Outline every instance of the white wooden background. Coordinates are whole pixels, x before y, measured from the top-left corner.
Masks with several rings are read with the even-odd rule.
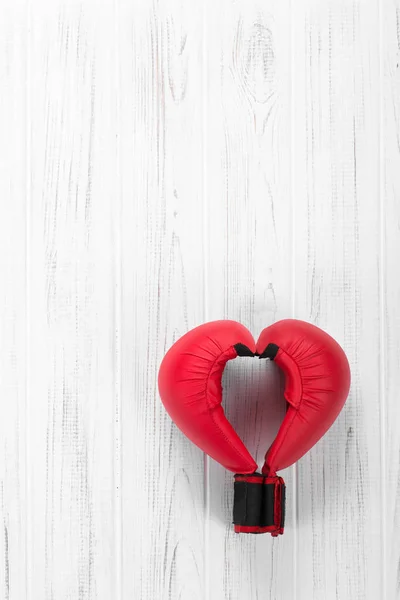
[[[0,0],[0,530],[0,600],[398,600],[400,594],[400,0]],[[347,350],[354,378],[348,403],[330,432],[298,465],[283,472],[288,486],[288,523],[284,537],[234,535],[231,525],[232,476],[190,444],[168,419],[157,394],[156,379],[161,357],[177,337],[200,322],[220,318],[238,319],[257,336],[265,325],[292,315],[326,328]],[[224,375],[226,413],[260,461],[282,418],[282,379],[273,364],[243,358],[229,365]]]

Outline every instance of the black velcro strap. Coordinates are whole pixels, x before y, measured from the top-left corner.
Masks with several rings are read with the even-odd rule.
[[[236,533],[263,533],[268,532],[275,536],[283,533],[285,508],[285,485],[283,479],[277,476],[271,477],[266,477],[257,473],[249,475],[243,475],[239,474],[235,475],[234,493],[233,521]]]
[[[234,490],[234,497],[233,520],[234,524],[243,526],[256,527],[260,526],[260,516],[262,508],[263,486],[263,476],[257,473],[246,477],[241,476],[235,477]]]
[[[238,357],[243,357],[247,356],[250,357],[254,357],[254,353],[245,345],[241,343],[238,343],[234,345],[235,349]]]
[[[281,529],[283,530],[285,525],[286,507],[286,486],[283,484],[281,488]]]
[[[259,356],[260,359],[265,358],[269,358],[270,360],[274,360],[279,349],[279,348],[280,347],[273,343],[269,343],[264,350]]]
[[[268,484],[265,484],[262,486],[263,490],[263,498],[261,506],[260,519],[260,527],[264,527],[274,525],[274,508],[275,496],[274,491],[275,485],[272,483]]]

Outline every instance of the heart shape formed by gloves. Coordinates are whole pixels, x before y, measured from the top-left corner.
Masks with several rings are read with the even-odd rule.
[[[285,374],[285,387],[284,396],[287,403],[287,411],[276,437],[266,453],[262,471],[265,481],[272,482],[276,476],[276,472],[289,466],[302,457],[328,430],[340,412],[348,395],[350,383],[350,369],[345,353],[333,338],[316,326],[300,320],[289,319],[277,322],[262,331],[257,342],[244,326],[234,321],[226,320],[210,322],[195,328],[184,335],[170,348],[162,362],[159,373],[159,389],[162,402],[173,420],[188,438],[227,469],[239,474],[252,476],[251,483],[259,488],[254,478],[257,468],[256,463],[227,419],[222,406],[222,374],[227,361],[240,356],[256,356],[273,360]]]

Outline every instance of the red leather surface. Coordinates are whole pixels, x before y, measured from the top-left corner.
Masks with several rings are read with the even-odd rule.
[[[284,396],[288,404],[287,412],[276,437],[266,454],[263,473],[274,475],[276,471],[288,467],[302,457],[324,434],[330,427],[338,415],[344,404],[348,394],[350,385],[350,368],[345,354],[337,342],[325,332],[313,325],[299,320],[282,320],[263,330],[257,343],[257,351],[261,354],[269,343],[273,343],[280,347],[274,362],[284,371],[286,380]]]
[[[250,332],[242,325],[233,321],[215,321],[200,326],[192,330],[179,339],[167,353],[160,367],[158,383],[161,398],[169,414],[183,433],[205,452],[233,472],[252,473],[257,469],[257,465],[235,431],[227,420],[221,405],[222,397],[221,376],[227,361],[236,357],[235,344],[242,343],[255,353],[255,342]]]
[[[341,347],[325,332],[311,324],[295,320],[284,320],[264,329],[256,345],[252,335],[245,327],[234,321],[216,321],[202,325],[190,331],[177,341],[168,352],[162,362],[159,373],[159,389],[162,400],[170,416],[189,439],[226,468],[236,473],[250,474],[257,470],[257,465],[226,418],[222,406],[222,392],[221,379],[223,370],[227,361],[237,356],[234,345],[240,343],[261,355],[270,342],[280,347],[274,361],[284,372],[286,377],[285,398],[288,404],[288,410],[276,438],[267,452],[263,474],[274,476],[276,471],[291,465],[307,452],[329,428],[339,413],[347,397],[350,383],[350,372],[347,359]]]

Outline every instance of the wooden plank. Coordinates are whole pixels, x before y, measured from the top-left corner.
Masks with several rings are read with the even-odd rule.
[[[382,356],[382,366],[385,370],[383,379],[385,420],[383,424],[383,452],[385,457],[383,487],[385,495],[383,509],[383,524],[386,546],[383,556],[385,569],[383,575],[386,586],[388,600],[400,598],[400,407],[398,397],[400,382],[400,323],[399,310],[400,292],[398,259],[400,251],[400,182],[399,178],[400,156],[400,6],[399,0],[383,0],[381,29],[382,35],[381,58],[382,80],[382,136],[381,140],[382,190],[382,258],[381,267],[384,293],[382,306],[384,322]]]
[[[25,597],[26,483],[25,440],[26,422],[25,406],[26,368],[26,246],[25,242],[26,220],[26,84],[26,38],[27,30],[25,2],[14,2],[10,1],[2,2],[0,25],[0,282],[0,453],[0,597],[5,600]]]
[[[292,313],[291,283],[292,279],[290,156],[291,115],[290,50],[291,19],[289,2],[264,3],[257,1],[231,3],[227,1],[207,4],[206,31],[208,86],[206,91],[207,103],[206,177],[208,208],[208,300],[207,319],[228,318],[237,320],[250,328],[256,338],[264,327]],[[292,519],[295,494],[290,470],[284,473],[288,487],[288,516],[286,533],[281,539],[272,539],[269,535],[257,536],[235,535],[232,526],[233,476],[211,460],[209,466],[209,541],[206,556],[210,577],[207,598],[293,598],[295,525]],[[251,359],[239,359],[226,367],[224,375],[224,405],[229,419],[260,464],[265,452],[275,435],[284,414],[282,378],[273,364]]]
[[[116,267],[114,263],[118,212],[118,197],[116,193],[116,123],[114,13],[112,1],[70,3],[59,0],[50,5],[32,0],[30,58],[31,196],[29,297],[31,320],[30,356],[29,461],[30,541],[29,546],[28,599],[118,599],[118,541],[114,542],[114,516],[116,508],[114,423],[118,400],[115,390],[116,356],[115,350],[119,324],[115,319]]]
[[[298,501],[299,529],[297,598],[334,599],[356,598],[373,599],[382,597],[382,542],[380,516],[382,512],[380,482],[380,378],[379,355],[381,322],[380,318],[379,165],[379,9],[378,2],[332,2],[321,4],[311,1],[297,3],[294,7],[295,33],[294,39],[295,153],[294,157],[296,278],[296,315],[323,327],[343,345],[349,358],[352,372],[352,389],[344,410],[331,430],[298,465]]]
[[[203,559],[204,509],[203,454],[175,428],[161,403],[157,388],[158,367],[165,352],[179,336],[204,320],[202,144],[202,29],[201,4],[186,3],[181,0],[171,0],[161,3],[120,1],[119,13],[120,99],[121,138],[120,143],[122,194],[122,320],[124,327],[122,344],[123,530],[123,598],[203,599],[204,579]]]

